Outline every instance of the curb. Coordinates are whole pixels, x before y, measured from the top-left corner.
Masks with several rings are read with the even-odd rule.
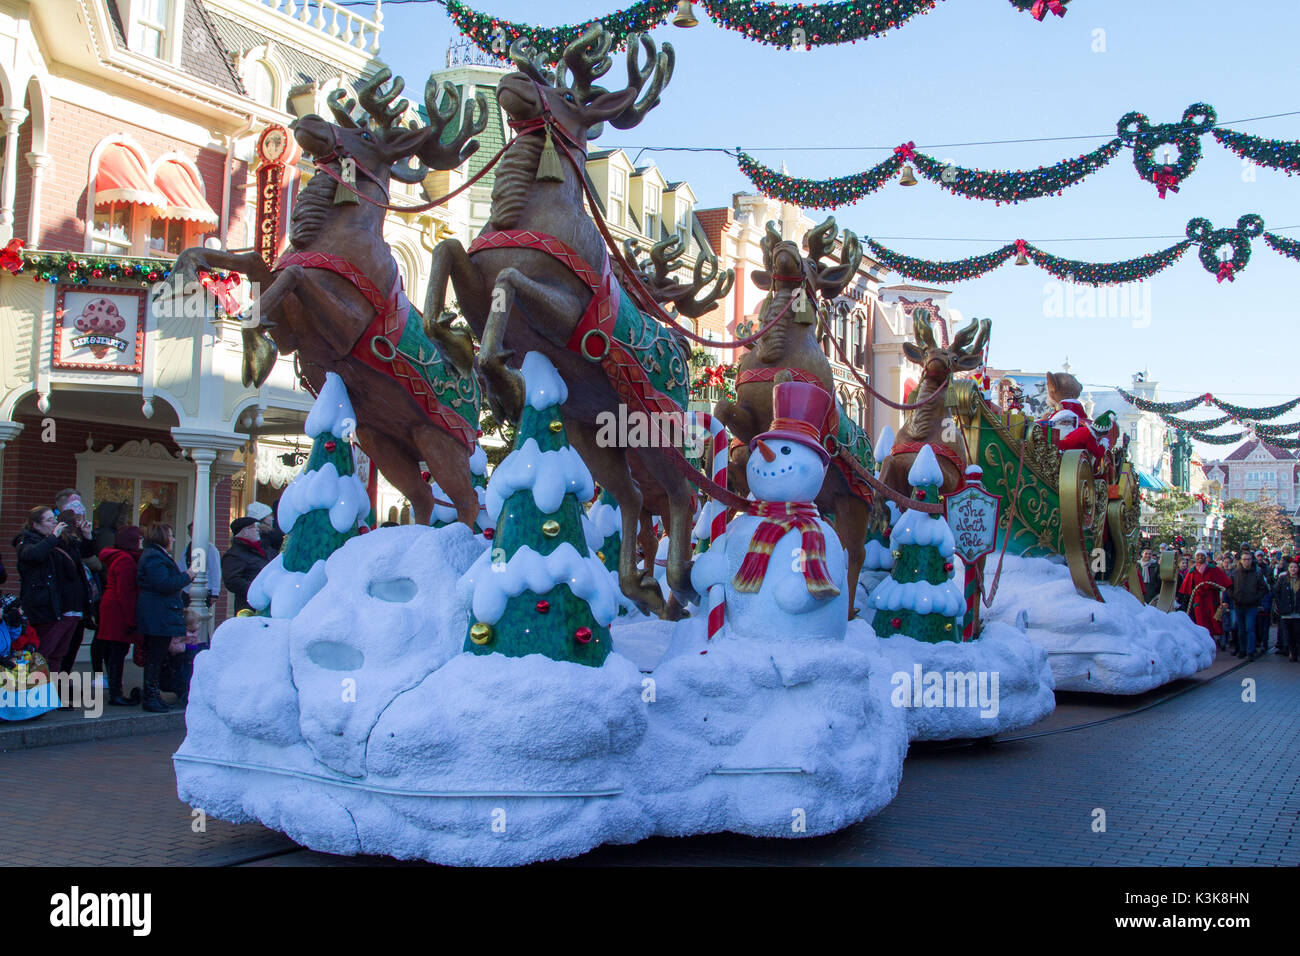
[[[114,714],[106,713],[99,718],[89,719],[76,712],[53,712],[33,720],[20,722],[0,722],[0,753],[39,747],[161,733],[185,729],[185,710],[177,709],[169,713],[157,714],[140,711]]]

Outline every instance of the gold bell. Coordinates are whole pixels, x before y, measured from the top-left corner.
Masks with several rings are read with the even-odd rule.
[[[904,164],[902,168],[900,179],[900,185],[905,186],[913,186],[917,184],[913,169],[910,164]]]
[[[690,0],[680,0],[677,4],[676,11],[672,21],[673,25],[682,28],[689,28],[697,26],[699,22],[693,12]]]
[[[551,519],[544,522],[541,529],[543,534],[547,537],[554,537],[558,535],[560,531],[560,524],[555,519]]]
[[[492,628],[489,624],[478,622],[471,626],[470,631],[470,638],[473,643],[480,646],[488,643],[492,636]]]
[[[1019,266],[1026,266],[1030,264],[1025,252],[1020,252],[1017,256],[1014,265]]]
[[[563,422],[557,419],[550,422],[548,428],[553,433],[558,433],[563,430]]]

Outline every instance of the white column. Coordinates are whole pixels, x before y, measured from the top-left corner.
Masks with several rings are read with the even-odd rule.
[[[193,527],[191,537],[191,566],[196,573],[191,590],[191,608],[197,611],[201,620],[201,633],[209,634],[211,624],[207,598],[208,594],[207,545],[211,535],[212,514],[211,509],[211,466],[218,456],[216,448],[194,447],[189,449],[190,458],[194,462],[196,471],[192,517]]]
[[[43,175],[50,162],[50,156],[44,153],[30,152],[25,156],[32,170],[30,195],[29,218],[26,245],[31,248],[39,248],[41,239],[41,210]]]
[[[18,130],[29,114],[23,107],[11,106],[0,107],[0,118],[5,123],[6,136],[2,180],[0,180],[0,241],[6,242],[13,236],[14,205],[16,186],[16,170],[18,146]]]

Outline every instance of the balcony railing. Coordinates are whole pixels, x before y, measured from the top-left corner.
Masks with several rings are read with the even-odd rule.
[[[258,0],[261,4],[282,15],[311,27],[345,44],[365,53],[378,53],[383,17],[382,9],[377,10],[373,20],[362,16],[330,0]]]

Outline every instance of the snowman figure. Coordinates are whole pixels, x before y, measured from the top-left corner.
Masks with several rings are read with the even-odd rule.
[[[848,617],[847,558],[832,527],[820,517],[813,501],[822,486],[829,458],[822,444],[823,427],[834,412],[831,396],[816,384],[786,381],[773,386],[774,419],[770,430],[752,440],[746,476],[754,499],[748,513],[733,519],[724,535],[693,563],[692,584],[703,595],[711,585],[724,584],[726,630],[734,636],[760,638],[781,637],[800,640],[843,640]]]

